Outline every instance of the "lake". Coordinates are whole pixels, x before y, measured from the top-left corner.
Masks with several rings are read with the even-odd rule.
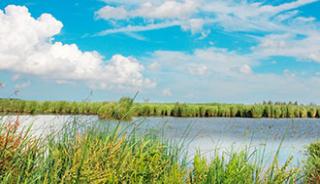
[[[138,133],[142,133],[151,132],[175,143],[184,142],[184,148],[188,153],[189,160],[198,150],[206,157],[210,159],[217,149],[220,154],[223,152],[228,154],[231,150],[238,151],[248,148],[251,151],[258,150],[264,158],[265,162],[270,163],[281,143],[281,148],[279,154],[279,159],[280,163],[284,163],[289,156],[293,156],[293,165],[299,166],[304,157],[306,146],[312,142],[320,139],[320,119],[259,119],[237,118],[197,118],[149,117],[147,118],[135,118],[132,123],[124,122],[120,123],[122,127],[135,127]],[[62,129],[66,124],[75,122],[83,128],[95,126],[102,130],[108,127],[113,127],[119,122],[99,120],[97,116],[65,116],[43,115],[35,116],[19,116],[22,127],[26,127],[32,125],[32,134],[36,136],[44,136],[48,134]],[[1,121],[6,122],[14,121],[17,117],[15,116],[4,116]]]

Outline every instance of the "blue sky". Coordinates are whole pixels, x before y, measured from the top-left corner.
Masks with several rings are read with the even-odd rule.
[[[265,100],[282,101],[298,101],[304,103],[320,103],[320,12],[320,0],[282,0],[266,1],[242,0],[80,0],[71,0],[58,2],[54,0],[0,0],[0,96],[40,100],[83,100],[89,96],[91,100],[116,100],[123,96],[132,96],[139,90],[138,101],[146,100],[164,102],[206,102],[253,103]]]

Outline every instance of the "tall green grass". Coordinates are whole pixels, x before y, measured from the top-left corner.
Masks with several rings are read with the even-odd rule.
[[[300,105],[296,103],[274,103],[270,102],[266,103],[250,105],[236,104],[195,104],[173,103],[133,103],[132,99],[124,97],[117,102],[84,102],[48,101],[26,101],[14,99],[0,99],[0,113],[4,114],[8,114],[12,113],[17,114],[70,114],[93,115],[98,115],[100,118],[107,119],[130,120],[134,116],[162,116],[185,117],[236,117],[259,118],[320,118],[320,106],[316,105]]]
[[[296,183],[299,175],[297,168],[289,168],[290,159],[283,165],[279,165],[276,154],[273,163],[264,165],[256,152],[242,151],[221,155],[217,153],[209,162],[198,152],[191,161],[187,160],[183,151],[178,149],[175,145],[171,144],[151,134],[138,135],[133,131],[127,131],[118,127],[105,131],[94,129],[88,129],[84,131],[79,131],[75,128],[68,128],[57,134],[40,139],[31,137],[28,130],[22,132],[17,130],[19,123],[0,125],[0,183],[122,183],[178,183],[201,184],[205,183],[212,184],[267,184]]]
[[[305,179],[305,183],[316,184],[320,184],[320,141],[318,141],[308,146],[307,155],[307,159],[305,165],[305,171],[306,175]]]
[[[183,181],[186,174],[186,168],[184,163],[180,161],[178,150],[163,143],[149,135],[139,137],[132,134],[121,132],[119,128],[116,128],[111,131],[104,132],[96,130],[88,130],[84,132],[80,132],[75,129],[67,129],[55,136],[45,139],[38,139],[29,137],[27,132],[19,134],[16,128],[10,126],[1,127],[0,142],[0,148],[1,152],[0,159],[0,183],[105,183],[173,183],[176,181]]]

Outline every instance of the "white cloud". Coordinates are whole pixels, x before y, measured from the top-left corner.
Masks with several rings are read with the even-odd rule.
[[[99,18],[108,20],[111,19],[127,19],[129,15],[128,14],[127,10],[123,7],[118,7],[106,6],[102,8],[95,13],[98,19]]]
[[[213,1],[207,4],[203,8],[204,12],[212,13],[216,17],[214,20],[215,23],[230,31],[264,31],[268,32],[281,31],[288,31],[303,30],[303,23],[301,27],[297,26],[295,21],[302,17],[297,17],[298,11],[295,10],[302,6],[319,1],[317,0],[299,0],[274,6],[262,3],[245,1],[237,1],[229,0],[231,1],[216,0],[218,1]]]
[[[163,89],[169,89],[174,92],[171,97],[179,101],[191,101],[196,102],[214,101],[235,103],[236,102],[260,102],[264,100],[283,101],[294,101],[298,99],[302,103],[319,102],[320,96],[319,92],[320,88],[320,76],[307,76],[299,75],[287,70],[280,74],[264,73],[255,73],[252,67],[259,64],[259,59],[252,55],[247,55],[216,48],[210,48],[208,49],[199,49],[190,54],[182,52],[164,51],[159,51],[155,52],[148,58],[144,58],[145,62],[158,63],[160,70],[151,71],[153,75],[158,77],[159,85],[152,94],[158,93],[163,96]],[[187,68],[191,65],[204,65],[207,66],[206,77],[194,77]]]
[[[73,82],[64,80],[56,80],[55,83],[58,84],[62,85],[65,84],[73,84]]]
[[[137,33],[131,32],[126,32],[125,34],[128,36],[137,40],[144,41],[148,41],[147,38]]]
[[[225,31],[232,32],[237,32],[242,31],[249,32],[244,36],[248,36],[252,32],[263,33],[268,36],[253,36],[258,40],[258,45],[253,48],[252,51],[256,58],[264,59],[270,56],[285,56],[294,57],[303,60],[309,60],[319,62],[320,58],[319,44],[320,38],[319,24],[316,18],[301,16],[299,8],[306,5],[318,2],[320,0],[296,0],[275,5],[266,2],[227,0],[217,0],[213,1],[205,0],[170,0],[150,1],[142,0],[132,1],[124,0],[116,2],[105,0],[106,3],[113,3],[113,6],[108,5],[96,12],[97,17],[110,21],[111,20],[115,21],[114,28],[102,31],[99,35],[104,35],[118,33],[136,32],[167,28],[173,26],[180,26],[182,30],[189,31],[193,34],[201,33],[200,39],[206,38],[210,32],[211,26],[216,25],[222,27]],[[130,21],[136,18],[142,18],[143,22],[135,21]],[[123,13],[114,14],[115,10]],[[133,22],[140,22],[136,25],[131,23]],[[123,23],[128,23],[122,28]],[[301,40],[300,36],[306,37]],[[119,26],[116,21],[120,22]]]
[[[169,27],[176,26],[181,24],[180,22],[174,21],[175,22],[171,22],[155,23],[157,24],[152,23],[147,25],[139,26],[133,26],[129,25],[125,27],[117,28],[113,29],[109,29],[102,31],[97,34],[99,36],[107,35],[117,33],[123,33],[134,32],[149,31],[147,30],[161,29]]]
[[[203,31],[203,27],[207,24],[208,24],[213,21],[209,19],[195,18],[191,18],[186,21],[182,21],[184,22],[181,24],[182,29],[188,31],[190,30],[192,34],[201,33],[203,35],[207,34],[209,32],[207,31]]]
[[[164,89],[162,92],[162,95],[166,97],[168,97],[172,96],[172,94],[171,89],[167,88],[168,89]]]
[[[320,49],[319,45],[320,41],[320,33],[314,32],[309,34],[303,38],[296,38],[296,35],[290,34],[272,34],[260,39],[259,45],[253,48],[253,52],[260,57],[279,56],[285,56],[298,58],[301,60],[307,60],[311,61],[320,62]]]
[[[135,18],[137,17],[153,19],[176,19],[187,18],[194,13],[197,9],[198,3],[193,0],[187,0],[183,1],[165,1],[158,3],[149,2],[139,3],[136,8],[132,9],[126,8],[122,5],[123,6],[114,7],[107,5],[102,8],[95,13],[98,18],[107,19],[105,20],[113,19],[117,20],[118,19],[122,20],[123,19]]]
[[[83,81],[92,86],[103,88],[112,88],[116,87],[127,88],[135,88],[151,87],[156,84],[152,81],[143,77],[143,72],[144,68],[135,58],[118,55],[114,55],[109,61],[105,61],[101,55],[95,51],[89,52],[80,50],[76,44],[64,44],[60,42],[55,42],[53,37],[60,33],[63,25],[50,14],[43,14],[37,19],[33,18],[26,7],[10,5],[6,7],[4,12],[0,10],[0,70],[8,70],[17,73],[29,74],[39,76],[57,81]]]
[[[216,74],[222,74],[226,76],[230,76],[242,74],[248,74],[251,70],[250,65],[256,65],[257,62],[253,56],[249,55],[244,55],[234,52],[223,49],[213,47],[206,49],[196,49],[193,53],[189,54],[183,52],[167,51],[156,51],[148,58],[143,59],[152,64],[148,65],[154,67],[158,70],[152,70],[155,72],[159,71],[160,68],[164,68],[163,72],[174,73],[178,74],[183,73],[187,75],[205,75],[209,78]]]
[[[162,26],[153,26],[153,24],[161,24],[180,26],[183,30],[192,32],[192,34],[206,32],[205,27],[213,25],[218,25],[229,31],[249,31],[284,32],[282,31],[300,32],[305,30],[305,23],[312,24],[314,20],[312,17],[305,17],[299,16],[298,8],[305,5],[320,1],[318,0],[298,0],[278,5],[272,5],[264,3],[248,1],[224,0],[217,0],[213,1],[207,0],[171,0],[147,1],[143,0],[137,1],[132,1],[124,0],[115,2],[106,0],[107,5],[96,12],[96,17],[102,19],[115,22],[119,21],[131,24],[130,20],[137,18],[142,18],[145,24],[133,25],[122,27],[116,24],[115,28],[110,30],[106,30],[109,34],[121,32],[128,32],[132,30],[127,27],[139,27],[133,31],[144,31],[165,28]],[[114,3],[113,7],[108,3]],[[169,24],[174,21],[176,24]],[[143,29],[144,26],[148,28]]]
[[[244,65],[240,67],[240,72],[244,74],[251,74],[252,73],[252,69],[251,68],[248,64],[244,64]]]
[[[98,19],[102,19],[113,22],[120,21],[128,21],[132,19],[141,18],[144,20],[144,24],[136,25],[130,25],[123,27],[116,26],[114,29],[110,29],[106,30],[99,34],[100,35],[114,34],[115,33],[146,31],[150,30],[166,28],[166,27],[179,26],[184,30],[188,31],[190,30],[193,34],[201,32],[203,27],[209,21],[193,15],[196,15],[201,4],[200,1],[192,0],[177,1],[173,0],[168,1],[164,1],[120,1],[116,2],[116,6],[107,5],[98,10],[95,14]],[[105,2],[110,3],[110,0]]]
[[[201,76],[206,75],[208,71],[208,67],[206,65],[200,64],[190,64],[189,66],[188,64],[188,69],[189,73],[193,75],[197,75]]]
[[[298,1],[294,1],[282,4],[278,6],[264,6],[260,9],[266,12],[271,12],[275,14],[285,11],[297,8],[304,5],[316,2],[319,0],[296,0]]]
[[[152,62],[154,63],[151,63],[148,67],[149,70],[154,71],[158,71],[162,68],[161,67],[160,63],[156,62]]]
[[[217,0],[213,1],[207,0],[173,0],[169,1],[163,0],[119,0],[111,3],[114,8],[121,8],[126,10],[121,17],[113,17],[110,11],[106,20],[115,22],[113,29],[105,30],[109,34],[127,32],[135,32],[166,28],[172,26],[180,26],[183,31],[188,31],[193,34],[200,34],[205,38],[213,27],[220,27],[225,32],[247,32],[241,35],[249,36],[253,33],[263,33],[254,35],[258,44],[251,49],[249,54],[243,54],[213,47],[208,49],[196,49],[192,53],[169,51],[156,51],[148,58],[143,58],[151,63],[149,68],[154,76],[158,77],[162,86],[158,90],[159,94],[164,91],[160,89],[166,88],[175,91],[172,95],[179,100],[184,101],[183,96],[189,96],[185,93],[192,92],[194,101],[199,101],[203,96],[207,99],[218,99],[225,102],[245,101],[243,99],[251,99],[251,101],[260,101],[268,99],[275,100],[294,100],[299,99],[310,102],[320,97],[319,92],[320,79],[318,75],[313,77],[295,74],[289,71],[285,71],[280,74],[255,73],[254,67],[267,58],[273,56],[286,56],[319,62],[320,57],[319,50],[319,25],[315,17],[306,17],[300,13],[300,7],[320,1],[318,0],[295,0],[277,5],[272,5],[267,1],[259,1]],[[166,9],[180,8],[173,12],[167,12],[160,8],[169,5],[173,6]],[[192,8],[184,5],[188,3],[193,3]],[[196,77],[192,75],[204,75],[207,77]],[[109,7],[111,1],[105,0]],[[303,98],[301,94],[310,94]],[[147,6],[150,11],[144,11]]]

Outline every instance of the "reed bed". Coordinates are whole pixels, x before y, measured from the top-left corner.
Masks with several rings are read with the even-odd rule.
[[[305,179],[305,183],[312,184],[320,184],[320,141],[313,143],[312,144],[308,146],[307,157],[308,155],[305,165],[305,172],[306,176]]]
[[[61,115],[65,114],[80,115],[97,115],[103,119],[108,119],[129,120],[134,116],[161,116],[184,117],[233,117],[256,118],[320,118],[320,106],[311,104],[309,105],[303,105],[296,103],[279,103],[266,102],[259,104],[250,105],[236,104],[218,104],[214,103],[210,104],[196,104],[174,103],[134,103],[132,99],[124,97],[117,102],[77,102],[55,101],[28,101],[13,99],[0,99],[0,113],[5,114],[57,114]]]
[[[12,124],[0,125],[0,183],[124,183],[162,183],[201,184],[205,183],[212,184],[220,183],[231,184],[237,183],[242,184],[272,184],[305,182],[310,183],[317,183],[319,171],[310,166],[306,166],[307,179],[300,178],[305,175],[298,168],[289,168],[291,158],[283,165],[278,165],[276,152],[274,161],[266,166],[256,152],[240,151],[222,155],[217,154],[211,161],[206,160],[199,152],[191,161],[186,159],[184,151],[152,134],[137,135],[134,131],[125,131],[119,127],[109,130],[102,131],[94,128],[79,132],[76,128],[67,128],[54,136],[47,136],[47,138],[37,138],[30,136],[28,129],[24,131],[18,130],[19,122]],[[319,151],[317,146],[312,145],[309,149],[310,153],[315,149]],[[314,164],[310,159],[307,163]],[[319,170],[318,164],[314,167]],[[319,155],[315,155],[318,160]]]

